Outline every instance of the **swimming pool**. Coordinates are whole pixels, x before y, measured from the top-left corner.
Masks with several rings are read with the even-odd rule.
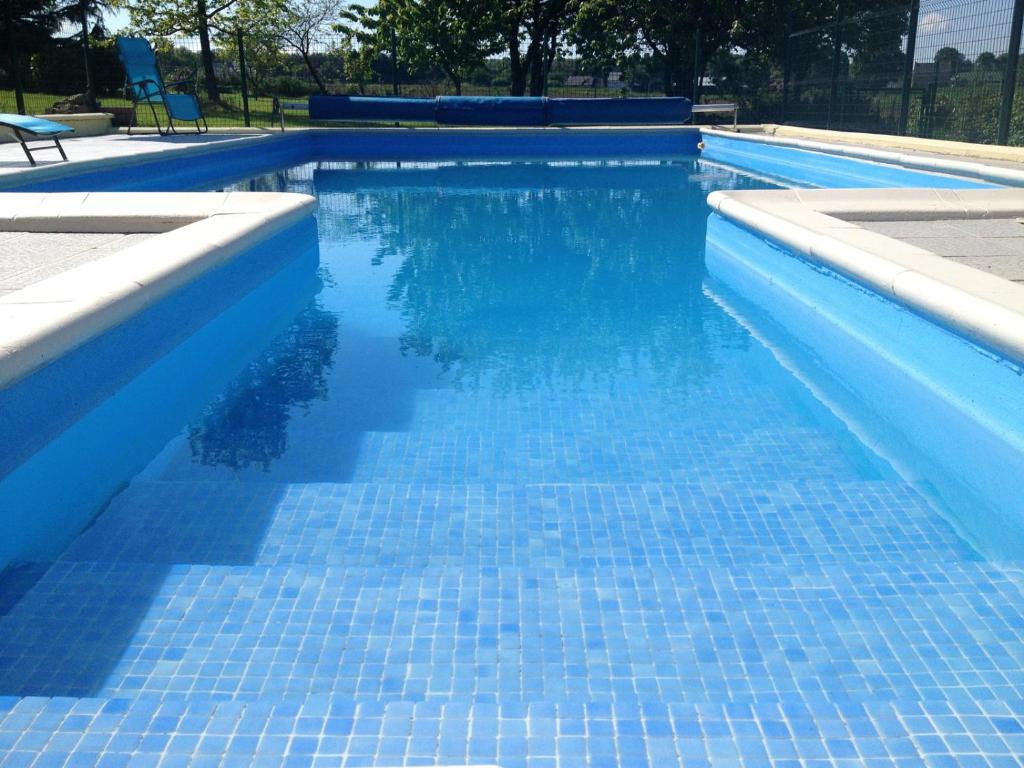
[[[707,213],[708,192],[796,183],[797,162],[722,152],[713,161],[680,154],[629,160],[328,160],[293,162],[256,176],[165,182],[173,186],[301,191],[318,196],[317,232],[296,231],[264,255],[266,276],[165,351],[155,322],[124,343],[161,351],[13,468],[0,483],[4,510],[27,532],[45,510],[56,518],[28,534],[0,588],[0,765],[46,760],[150,764],[620,766],[1016,764],[1024,749],[1024,604],[1013,494],[946,482],[961,454],[935,452],[936,439],[990,447],[948,404],[964,369],[986,393],[1020,374],[1014,366],[824,271],[786,262],[778,250]],[[848,161],[822,164],[821,185],[919,183],[928,176]],[[934,364],[893,365],[869,333],[893,342],[900,362],[922,348],[936,351]],[[237,273],[180,302],[178,313],[209,305]],[[892,403],[919,404],[938,428],[916,431]],[[1019,424],[1003,421],[1001,467],[1011,469]],[[991,411],[1013,414],[1013,399]]]

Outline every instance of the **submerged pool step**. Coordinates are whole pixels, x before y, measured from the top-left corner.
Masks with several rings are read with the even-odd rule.
[[[148,479],[183,480],[237,480],[283,482],[406,482],[439,483],[502,482],[675,482],[693,480],[756,482],[760,481],[821,479],[840,480],[877,479],[885,472],[862,451],[851,453],[831,434],[817,429],[764,429],[735,432],[713,428],[668,428],[660,431],[630,432],[559,431],[515,432],[457,431],[333,433],[328,441],[324,435],[298,434],[279,457],[263,462],[249,458],[248,450],[261,456],[260,446],[241,445],[238,463],[227,461],[218,449],[206,454],[182,443],[178,452],[147,473]]]
[[[1016,768],[1024,747],[1024,701],[990,702],[983,706],[908,702],[804,705],[667,705],[654,702],[639,706],[603,700],[499,706],[485,703],[353,703],[342,698],[314,697],[302,702],[169,701],[102,699],[0,699],[0,763],[15,764],[123,765],[133,758],[144,765],[217,764],[222,754],[238,764],[264,766],[307,764],[314,754],[336,766],[382,765],[464,766],[498,764],[504,768],[550,768],[554,765],[612,768],[616,766],[797,765],[895,767],[919,765],[982,765],[994,768]]]
[[[916,490],[905,484],[876,481],[787,483],[783,482],[675,484],[566,484],[562,485],[312,484],[134,481],[66,551],[64,560],[259,565],[319,564],[392,567],[461,566],[472,568],[499,566],[580,567],[615,565],[810,565],[836,563],[974,559],[976,555]]]
[[[561,391],[521,392],[464,391],[447,389],[425,389],[417,391],[407,414],[398,426],[408,431],[433,430],[481,430],[499,432],[532,431],[561,431],[636,432],[702,426],[741,432],[761,428],[784,428],[820,426],[815,420],[833,421],[825,414],[783,397],[777,391],[767,388],[736,390],[724,385],[713,389],[668,389],[565,392]],[[372,425],[388,421],[377,419],[372,402],[367,404],[367,416],[347,412],[345,418],[368,430],[387,428]]]
[[[590,698],[628,703],[799,703],[911,701],[975,702],[1024,699],[1024,629],[1022,576],[979,562],[806,567],[518,568],[385,568],[218,566],[61,562],[51,566],[0,619],[0,692],[13,695],[144,697],[164,699],[296,699],[327,693],[351,701],[529,702],[568,703]]]

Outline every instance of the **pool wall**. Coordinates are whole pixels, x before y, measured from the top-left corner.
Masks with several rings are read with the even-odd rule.
[[[864,160],[907,169],[964,177],[999,185],[1024,186],[1024,170],[1020,169],[1021,156],[1020,148],[915,138],[802,128],[791,126],[764,125],[752,132],[739,132],[705,127],[705,137],[717,137],[733,143],[744,142],[751,146],[759,144],[781,148],[792,148],[814,153]],[[993,165],[990,161],[1015,163],[1013,166]]]
[[[545,159],[659,158],[700,155],[703,160],[727,165],[753,174],[772,175],[792,185],[836,187],[895,187],[988,188],[995,182],[916,169],[854,157],[808,151],[693,127],[633,127],[517,128],[347,128],[299,130],[190,146],[170,151],[141,153],[136,157],[53,165],[20,174],[18,178],[0,179],[0,185],[14,191],[176,191],[201,189],[275,168],[314,161]],[[965,164],[977,169],[986,166]],[[703,152],[697,146],[703,140]]]
[[[95,191],[179,191],[203,189],[232,178],[246,177],[276,168],[321,160],[539,159],[634,158],[697,155],[700,132],[694,127],[656,128],[530,128],[508,129],[480,128],[406,128],[300,130],[203,145],[184,146],[176,151],[142,152],[135,157],[40,167],[11,179],[0,179],[0,187],[20,192]]]
[[[48,363],[19,376],[0,389],[0,431],[4,436],[4,449],[0,454],[0,527],[6,532],[0,543],[0,569],[19,560],[51,556],[86,523],[99,506],[136,472],[247,360],[262,349],[308,303],[317,290],[318,251],[316,226],[308,206],[305,214],[268,236],[244,241],[241,248],[218,247],[220,260],[195,274],[181,269],[164,295],[138,284],[125,314],[79,344],[58,351],[43,344]],[[76,325],[93,325],[87,316],[52,329],[63,343],[76,336]],[[36,360],[30,336],[24,349],[27,360]],[[14,365],[4,372],[14,374],[25,365]],[[58,277],[73,281],[75,270]]]
[[[945,507],[958,510],[954,522],[981,551],[993,558],[1011,557],[1024,546],[1024,512],[1019,493],[1019,479],[1024,473],[1024,373],[1019,363],[1003,358],[822,266],[811,263],[715,213],[709,218],[706,261],[711,289],[792,340],[804,351],[802,367],[806,374],[847,402],[849,412],[861,414],[860,422],[884,444],[897,447],[896,463],[912,477],[936,477],[933,490]]]
[[[833,153],[815,151],[760,137],[756,141],[747,136],[734,134],[724,135],[720,132],[705,132],[703,136],[704,147],[702,159],[719,163],[744,171],[773,176],[795,186],[834,188],[866,188],[913,187],[962,189],[995,187],[996,183],[985,179],[964,177],[945,172],[933,171],[882,162],[868,157],[854,157]],[[965,166],[980,167],[975,164],[961,164]]]

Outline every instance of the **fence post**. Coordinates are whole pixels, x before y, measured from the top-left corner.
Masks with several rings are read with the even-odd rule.
[[[842,20],[844,8],[842,0],[838,0],[836,8],[836,16],[833,28],[833,53],[831,71],[830,91],[827,114],[826,128],[831,129],[835,102],[838,96],[838,74],[840,57],[842,53]]]
[[[1011,25],[1010,38],[1004,80],[1002,90],[1002,100],[997,133],[997,143],[1006,145],[1009,140],[1009,131],[1016,88],[1017,72],[1019,60],[1022,29],[1024,22],[1024,0],[1015,0]]]
[[[910,0],[908,27],[907,46],[903,77],[898,127],[897,131],[899,136],[907,135],[911,91],[912,87],[916,50],[916,41],[918,26],[920,5],[918,0]]]
[[[17,33],[14,27],[14,21],[11,2],[4,1],[4,15],[7,51],[15,95],[17,112],[22,115],[26,114],[23,84],[21,77],[19,54],[17,48]]]
[[[237,29],[237,41],[239,60],[244,123],[245,127],[250,127],[250,118],[249,97],[247,81],[247,70],[245,57],[244,40],[244,35],[241,29]]]

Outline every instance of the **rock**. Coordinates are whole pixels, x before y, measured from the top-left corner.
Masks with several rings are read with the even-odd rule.
[[[95,97],[88,93],[80,93],[69,96],[54,103],[49,111],[52,114],[70,114],[95,112],[99,110],[99,104]]]

